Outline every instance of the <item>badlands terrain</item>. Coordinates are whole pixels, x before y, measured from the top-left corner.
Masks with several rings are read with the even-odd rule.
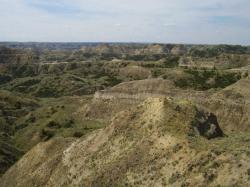
[[[7,187],[62,187],[74,186],[78,187],[121,186],[143,186],[157,187],[165,186],[188,187],[250,187],[250,47],[227,45],[188,45],[166,44],[72,43],[0,43],[0,187]]]

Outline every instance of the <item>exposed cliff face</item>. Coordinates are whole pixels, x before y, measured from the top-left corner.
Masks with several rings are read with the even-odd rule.
[[[161,79],[148,79],[144,80],[125,82],[111,88],[101,91],[96,92],[94,96],[92,103],[87,105],[84,110],[85,112],[85,116],[92,118],[104,119],[107,120],[116,113],[123,110],[127,109],[132,106],[134,106],[143,101],[151,97],[154,98],[163,98],[167,96],[181,99],[182,98],[189,100],[204,100],[208,94],[202,92],[187,90],[183,90],[176,88],[172,82],[167,80]]]
[[[84,113],[85,116],[91,118],[95,118],[108,120],[114,115],[118,112],[129,108],[138,104],[146,99],[150,97],[165,97],[166,93],[170,91],[171,87],[172,89],[174,84],[169,81],[161,79],[148,79],[144,80],[134,81],[129,82],[125,82],[106,90],[96,92],[93,101],[89,104],[85,106]]]
[[[150,99],[138,106],[122,112],[114,117],[110,125],[103,130],[97,131],[86,137],[80,139],[76,141],[55,139],[45,143],[40,144],[34,148],[28,153],[0,179],[0,185],[5,187],[52,186],[150,186],[192,186],[203,185],[210,186],[234,184],[240,186],[249,185],[247,170],[250,166],[249,163],[250,159],[242,152],[233,151],[227,146],[226,149],[219,147],[223,144],[228,141],[227,138],[208,140],[199,137],[193,127],[200,127],[207,132],[212,132],[211,129],[217,131],[219,127],[213,127],[214,121],[209,118],[210,114],[203,111],[195,107],[192,103],[185,101],[175,101],[165,98],[161,99]],[[205,130],[208,124],[208,131]]]
[[[250,82],[250,77],[243,79],[211,96],[212,97],[208,99],[203,101],[202,104],[209,108],[212,111],[217,115],[222,128],[230,132],[230,131],[234,131],[238,132],[242,131],[249,132],[250,130],[250,86],[249,88]]]
[[[224,100],[213,99],[209,100],[205,100],[202,104],[212,111],[218,116],[218,120],[222,128],[227,132],[249,132],[250,130],[250,120],[249,116],[250,110],[250,104],[248,103],[243,103],[241,104],[233,102],[229,100]]]
[[[250,86],[249,88],[250,82],[250,77],[246,77],[246,78],[240,80],[234,84],[230,86],[215,94],[214,94],[213,98],[214,97],[222,99],[224,98],[229,99],[235,102],[238,102],[243,103],[241,102],[249,103],[250,101]]]
[[[148,97],[155,95],[157,96],[164,95],[171,91],[174,87],[172,82],[167,80],[161,79],[147,79],[145,80],[133,81],[129,82],[125,82],[106,90],[98,92],[95,95],[96,98],[109,98],[109,95],[112,99],[112,97],[117,98],[125,98],[132,99],[133,97],[138,99],[143,100]]]

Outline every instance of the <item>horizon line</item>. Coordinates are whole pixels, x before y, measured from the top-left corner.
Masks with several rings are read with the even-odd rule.
[[[127,42],[123,41],[119,42],[119,41],[114,42],[102,41],[66,41],[0,41],[0,43],[25,43],[23,44],[32,43],[36,44],[43,43],[58,43],[65,44],[70,43],[74,44],[79,44],[83,43],[88,44],[94,43],[92,44],[151,44],[168,45],[224,45],[239,46],[243,46],[250,47],[250,44],[245,44],[221,43],[185,43],[179,42],[181,43],[169,42],[170,43],[166,42],[141,42],[129,41]]]

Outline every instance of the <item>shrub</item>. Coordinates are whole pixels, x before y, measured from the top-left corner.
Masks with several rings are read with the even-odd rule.
[[[164,63],[165,68],[173,68],[178,66],[178,62],[180,58],[181,57],[179,57],[173,56],[175,57],[170,57],[166,58],[165,62]]]
[[[23,123],[17,126],[15,126],[15,130],[19,130],[24,128],[28,126],[28,123],[26,122]]]
[[[176,182],[180,177],[181,176],[180,173],[177,172],[173,174],[169,179],[169,184],[172,184]]]
[[[12,80],[12,77],[10,75],[0,74],[0,84],[4,84]]]
[[[55,131],[50,129],[44,128],[43,130],[42,128],[41,134],[41,138],[42,138],[46,141],[50,139],[55,135]]]
[[[59,123],[52,120],[51,122],[50,120],[46,126],[50,128],[61,128],[61,125]]]
[[[70,120],[66,120],[65,123],[64,123],[61,125],[65,128],[71,128],[74,123],[74,120],[72,119],[68,119]]]
[[[250,167],[247,171],[248,176],[250,176]]]
[[[75,133],[74,131],[73,137],[79,138],[83,136],[83,133],[78,131],[76,131]]]
[[[30,115],[30,117],[25,121],[29,123],[34,123],[36,121],[36,117],[32,115]]]
[[[163,74],[161,69],[155,68],[152,70],[152,74],[154,78],[156,78]]]
[[[197,90],[207,90],[213,88],[224,88],[236,82],[240,79],[241,79],[241,75],[238,73],[226,73],[220,72],[214,69],[212,70],[204,70],[200,71],[200,70],[189,69],[184,72],[193,75],[189,78],[183,78],[179,79],[174,82],[176,86],[183,88],[193,88]],[[209,81],[210,79],[214,81]]]

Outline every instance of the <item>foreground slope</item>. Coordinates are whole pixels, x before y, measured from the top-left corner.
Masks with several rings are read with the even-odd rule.
[[[245,186],[250,185],[249,177],[250,173],[250,151],[249,144],[250,140],[248,136],[225,137],[217,122],[216,117],[212,114],[198,108],[190,102],[183,100],[175,100],[168,98],[151,98],[139,105],[119,113],[112,120],[111,124],[104,129],[96,131],[89,135],[78,140],[57,138],[47,142],[39,144],[30,151],[18,162],[9,170],[5,174],[0,181],[0,186],[7,187],[15,186],[19,187],[40,186],[198,186],[209,186],[228,185]]]

